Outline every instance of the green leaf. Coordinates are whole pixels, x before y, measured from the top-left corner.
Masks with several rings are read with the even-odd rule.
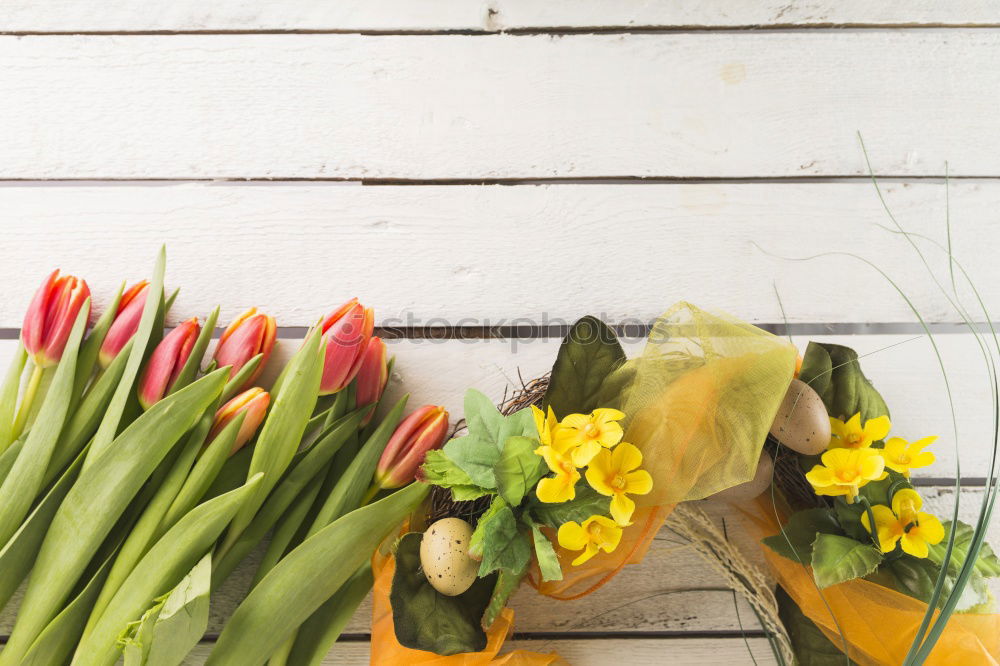
[[[410,533],[403,536],[396,549],[396,567],[390,595],[396,638],[404,647],[431,652],[443,656],[482,651],[486,646],[487,638],[477,619],[481,617],[486,609],[495,583],[494,577],[478,578],[466,592],[452,597],[442,595],[432,587],[421,570],[419,552],[422,533]]]
[[[374,582],[370,562],[363,565],[348,581],[303,624],[298,633],[293,647],[289,655],[288,663],[298,666],[319,666],[330,651],[342,632],[370,591]]]
[[[117,641],[123,652],[124,666],[146,666],[149,648],[152,642],[152,632],[165,601],[161,600],[147,610],[139,620],[129,624]]]
[[[154,345],[153,340],[162,335],[164,310],[163,291],[166,257],[165,248],[161,247],[158,254],[139,325],[131,340],[132,347],[128,355],[121,379],[117,384],[113,396],[109,401],[99,427],[89,448],[88,456],[84,463],[84,470],[89,469],[95,460],[103,454],[116,438],[128,403],[133,396],[133,389],[148,350],[151,354]]]
[[[451,487],[452,500],[457,502],[462,501],[472,501],[491,494],[495,494],[494,492],[482,488],[479,486],[473,485],[463,486],[455,486]]]
[[[430,487],[426,484],[415,483],[346,515],[319,531],[285,556],[253,589],[235,611],[222,631],[205,666],[257,666],[264,663],[308,617],[339,590],[354,572],[367,562],[381,541],[389,534],[424,500]]]
[[[500,459],[501,452],[490,439],[484,439],[470,433],[458,438],[451,440],[444,446],[443,450],[447,457],[471,479],[473,485],[487,489],[495,489],[497,484],[493,468]]]
[[[467,389],[464,400],[464,412],[468,433],[481,439],[496,443],[501,434],[501,429],[503,428],[504,418],[494,404],[482,393],[474,389]]]
[[[941,567],[928,558],[917,558],[903,553],[901,556],[888,562],[867,578],[869,580],[916,598],[926,603],[930,602]],[[973,611],[979,607],[988,607],[992,604],[985,578],[975,569],[969,579],[969,584],[964,587],[956,609],[959,613]],[[939,598],[938,606],[943,607],[954,587],[956,576],[950,571],[945,577],[942,593]]]
[[[966,523],[959,521],[955,530],[955,538],[949,571],[952,575],[956,575],[967,558],[973,535],[974,529]],[[976,570],[984,577],[995,577],[1000,576],[1000,562],[989,545],[984,542],[981,548],[975,566]],[[945,521],[943,525],[945,529],[945,535],[941,542],[935,545],[930,545],[928,559],[939,566],[943,565],[946,549],[952,527],[952,521]]]
[[[812,567],[815,581],[821,589],[843,582],[868,575],[878,566],[882,559],[882,554],[871,545],[859,542],[851,538],[834,534],[819,533],[813,544]]]
[[[501,568],[515,573],[526,567],[531,555],[531,547],[525,534],[518,529],[517,521],[511,509],[501,497],[497,497],[487,512],[479,520],[470,542],[470,555],[481,555],[482,559],[479,570],[479,576],[483,577]]]
[[[838,535],[843,533],[835,517],[829,509],[815,508],[797,512],[792,514],[781,533],[764,538],[761,542],[780,555],[795,562],[808,565],[813,561],[813,545],[819,533]]]
[[[857,354],[852,348],[833,344],[810,342],[805,352],[799,378],[818,392],[831,416],[845,421],[859,412],[863,421],[889,414],[888,406],[861,370]]]
[[[15,353],[12,359],[0,391],[0,455],[14,442],[15,438],[13,425],[15,417],[21,377],[26,363],[27,353],[23,345],[19,339]],[[4,477],[0,474],[0,484]]]
[[[206,409],[214,404],[225,382],[225,372],[216,371],[158,402],[126,428],[90,467],[85,466],[53,518],[37,557],[14,629],[0,658],[1,665],[16,664],[41,630],[59,611],[93,555],[144,484],[182,435],[194,425]],[[91,459],[94,451],[88,450],[87,460]]]
[[[526,495],[547,472],[543,459],[534,452],[540,445],[537,439],[521,436],[515,436],[508,438],[498,461],[493,468],[500,495],[512,506],[518,506]]]
[[[142,666],[180,666],[188,654],[199,642],[207,629],[209,620],[209,597],[211,577],[211,554],[207,553],[194,567],[166,596],[153,624],[148,646],[143,646],[146,653],[146,659]]]
[[[256,485],[261,482],[262,474],[253,477],[241,488],[201,504],[186,515],[158,541],[138,563],[104,610],[99,619],[81,641],[74,657],[74,663],[80,666],[113,666],[118,657],[117,639],[128,623],[143,613],[155,599],[173,589],[204,556],[243,503],[251,496]]]
[[[556,529],[564,523],[571,521],[580,523],[593,515],[609,516],[610,512],[610,504],[611,498],[600,494],[581,481],[575,489],[575,498],[567,502],[559,503],[544,503],[532,495],[530,503],[530,511],[535,518],[543,524]]]
[[[510,596],[516,591],[527,572],[527,565],[521,571],[513,572],[503,569],[498,572],[495,584],[487,606],[481,617],[480,626],[484,631],[488,631],[505,606]]]
[[[249,524],[294,457],[316,403],[323,369],[323,344],[318,330],[314,329],[307,336],[302,346],[285,367],[283,383],[276,395],[272,392],[273,402],[254,445],[247,478],[259,472],[264,474],[264,478],[252,496],[241,508],[227,534],[220,552],[225,553]]]
[[[798,666],[854,666],[856,662],[846,658],[844,654],[801,610],[782,587],[778,586],[775,592],[780,620],[788,632],[793,651]]]
[[[35,499],[41,490],[45,473],[57,444],[73,398],[73,390],[78,352],[90,309],[88,298],[81,307],[65,346],[51,385],[44,399],[36,421],[25,439],[21,450],[10,471],[0,486],[0,544],[6,544],[28,514]]]
[[[548,387],[543,402],[543,408],[552,407],[557,417],[561,419],[572,413],[588,413],[603,405],[598,402],[605,380],[626,361],[626,356],[614,332],[596,317],[586,315],[575,323],[562,343],[552,370]]]
[[[531,528],[535,553],[543,582],[563,580],[563,573],[558,558],[552,543],[542,532],[538,524],[526,514],[523,519]]]

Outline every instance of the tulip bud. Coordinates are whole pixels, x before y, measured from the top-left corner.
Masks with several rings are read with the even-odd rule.
[[[212,428],[207,439],[209,443],[232,421],[241,413],[246,413],[241,425],[232,449],[230,455],[234,454],[252,438],[265,417],[270,400],[270,394],[259,387],[253,387],[231,399],[217,411]]]
[[[414,480],[418,469],[423,464],[427,451],[441,447],[447,434],[449,414],[442,406],[424,406],[412,413],[401,422],[392,435],[378,463],[375,474],[375,484],[382,489],[398,488]]]
[[[373,332],[374,326],[374,318],[372,310],[361,305],[355,297],[333,312],[322,323],[322,332],[326,339],[326,350],[320,395],[327,395],[339,392],[352,381],[360,369],[362,354]]]
[[[380,399],[388,381],[388,368],[386,346],[381,338],[374,336],[369,341],[362,353],[359,369],[357,375],[356,406],[363,407],[377,403]],[[362,426],[366,425],[372,420],[373,412],[367,415],[363,421]]]
[[[121,297],[115,318],[106,335],[99,352],[99,361],[101,368],[107,368],[121,350],[135,334],[138,328],[144,308],[148,292],[148,282],[144,280],[130,287]]]
[[[199,334],[200,328],[197,316],[180,324],[166,335],[156,348],[150,357],[140,380],[138,393],[139,401],[143,408],[147,409],[168,394],[191,353],[194,344]]]
[[[20,336],[25,348],[37,367],[49,367],[57,364],[61,357],[67,340],[81,308],[90,295],[90,291],[85,281],[70,275],[60,276],[59,270],[55,270],[48,277],[36,293],[27,311]]]
[[[235,319],[225,330],[220,338],[214,354],[214,358],[219,367],[231,366],[230,378],[234,377],[239,370],[253,358],[259,354],[263,355],[260,365],[247,379],[243,387],[251,386],[264,368],[276,341],[276,322],[272,316],[257,312],[257,308],[251,308]]]

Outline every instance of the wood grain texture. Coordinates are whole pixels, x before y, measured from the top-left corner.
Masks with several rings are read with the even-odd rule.
[[[396,0],[322,2],[318,0],[300,0],[279,5],[262,1],[217,0],[209,6],[189,0],[165,4],[145,0],[135,0],[110,6],[93,2],[9,0],[0,6],[0,32],[265,31],[288,30],[332,31],[481,31],[575,29],[645,29],[852,25],[876,26],[995,25],[1000,22],[1000,13],[994,3],[981,0],[943,3],[927,0],[873,3],[860,0],[833,1],[779,0],[734,3],[723,0],[709,0],[696,3],[649,2],[642,0],[552,0],[543,3],[530,0],[424,0],[419,3]]]
[[[1000,46],[1000,29],[904,31],[754,32],[613,35],[367,36],[358,35],[0,36],[0,111],[1,179],[148,179],[221,178],[474,179],[621,177],[760,177],[862,175],[866,170],[855,132],[866,135],[877,172],[898,175],[941,175],[947,158],[953,175],[999,176],[1000,122],[991,91],[1000,88],[1000,69],[985,67]]]
[[[959,320],[905,241],[882,227],[891,224],[869,182],[810,183],[480,186],[352,186],[335,183],[0,185],[0,222],[13,232],[1,234],[0,328],[18,328],[36,284],[56,266],[87,279],[100,309],[121,281],[143,278],[161,244],[168,247],[167,285],[182,288],[173,320],[202,315],[222,301],[222,322],[254,304],[275,315],[280,326],[308,326],[327,310],[356,294],[375,306],[377,322],[392,326],[541,324],[566,322],[591,312],[614,322],[650,321],[680,297],[757,322],[782,322],[776,288],[790,322],[915,322],[905,302],[875,270],[845,255],[793,262],[772,256],[801,257],[836,251],[855,252],[872,261],[901,284],[928,322],[953,322]],[[978,245],[993,234],[1000,181],[976,181],[952,183],[950,197],[954,249],[990,304],[1000,302],[1000,266]],[[888,202],[906,228],[945,244],[945,186],[936,182],[884,182]],[[938,247],[922,239],[919,243],[940,279],[947,284],[947,255]]]

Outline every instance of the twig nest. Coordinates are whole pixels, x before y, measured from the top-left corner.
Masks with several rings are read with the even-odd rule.
[[[766,451],[762,451],[753,479],[749,481],[726,489],[711,496],[712,498],[734,503],[745,502],[755,498],[767,490],[773,477],[774,467],[772,458]]]
[[[420,548],[421,567],[429,583],[440,593],[447,596],[456,596],[468,590],[477,577],[479,563],[472,559],[468,553],[473,530],[472,526],[464,520],[454,517],[440,519],[430,525],[424,533]]]
[[[831,438],[831,430],[829,416],[820,396],[810,386],[798,379],[793,379],[783,399],[770,429],[770,434],[783,445],[799,453],[806,455],[816,455],[826,450]]]

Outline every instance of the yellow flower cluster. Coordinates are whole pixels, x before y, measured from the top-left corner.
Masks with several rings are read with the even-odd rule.
[[[935,441],[937,437],[927,437],[911,442],[899,437],[886,439],[892,424],[886,415],[862,422],[860,414],[856,414],[846,422],[831,417],[832,437],[827,451],[822,454],[821,463],[805,474],[817,495],[844,496],[848,502],[853,502],[858,495],[859,489],[870,482],[884,479],[887,475],[886,467],[909,478],[911,469],[929,466],[936,460],[934,454],[923,449]],[[915,490],[908,488],[896,491],[891,500],[891,507],[877,504],[870,509],[875,522],[874,528],[881,551],[888,553],[895,549],[898,542],[904,552],[916,557],[927,557],[929,546],[940,543],[944,536],[944,528],[936,516],[921,511],[923,500]],[[862,524],[869,533],[874,533],[867,510],[861,517]],[[872,443],[885,440],[883,448],[873,448]]]
[[[569,521],[560,526],[558,533],[559,545],[570,550],[583,550],[582,554],[573,561],[574,565],[582,564],[600,551],[612,552],[620,541],[623,527],[628,525],[636,504],[628,495],[644,495],[652,490],[652,477],[647,471],[639,469],[642,463],[642,454],[638,448],[622,440],[624,433],[619,423],[626,415],[617,409],[595,409],[590,415],[572,414],[559,421],[550,407],[546,413],[532,406],[541,445],[534,451],[543,458],[552,475],[540,480],[536,488],[536,495],[541,502],[560,503],[575,499],[575,486],[581,478],[581,469],[585,468],[584,475],[589,485],[600,494],[611,497],[610,516],[594,515],[580,523]]]

